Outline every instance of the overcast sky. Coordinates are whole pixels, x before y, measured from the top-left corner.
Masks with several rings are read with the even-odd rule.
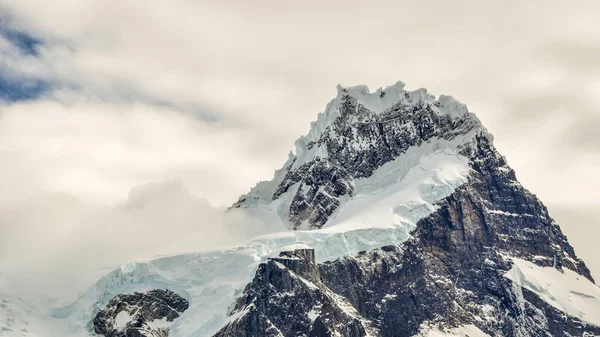
[[[545,202],[593,273],[600,277],[596,246],[600,239],[600,217],[595,213],[600,207],[600,56],[600,1],[350,1],[273,1],[11,0],[0,0],[0,200],[13,213],[37,212],[39,203],[46,205],[61,192],[60,203],[107,207],[126,202],[132,187],[148,183],[174,182],[163,186],[207,207],[229,205],[258,181],[268,179],[284,163],[295,139],[308,131],[310,123],[336,93],[336,85],[366,84],[373,90],[402,80],[410,90],[425,87],[434,95],[449,94],[467,104],[495,136],[497,148],[507,157],[522,183]],[[0,236],[17,235],[16,223],[6,210],[0,219]],[[9,248],[0,249],[0,261],[12,259]]]

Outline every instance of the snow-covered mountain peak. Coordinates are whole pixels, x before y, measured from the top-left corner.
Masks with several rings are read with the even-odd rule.
[[[122,265],[79,292],[76,300],[65,306],[29,294],[26,300],[0,290],[0,336],[53,336],[90,337],[94,333],[108,337],[131,335],[148,337],[317,336],[363,337],[424,336],[600,336],[600,292],[584,262],[579,258],[543,204],[517,181],[515,173],[494,147],[492,137],[465,105],[446,95],[437,99],[422,89],[407,93],[400,81],[393,86],[372,93],[364,86],[338,89],[338,94],[288,159],[272,180],[259,183],[233,206],[249,214],[283,226],[264,235],[251,238],[243,245],[218,251],[167,256]],[[126,206],[145,207],[164,200],[155,198],[156,188],[166,188],[170,197],[188,193],[175,183],[167,186],[148,186],[132,194]]]
[[[408,184],[409,172],[443,152],[449,157],[459,158],[461,150],[479,133],[492,140],[477,117],[463,104],[450,96],[441,95],[438,99],[425,89],[406,91],[404,83],[399,81],[393,85],[372,92],[364,85],[349,87],[338,86],[337,95],[311,125],[310,131],[295,142],[295,149],[282,168],[276,171],[273,180],[260,183],[247,194],[241,197],[234,207],[242,208],[268,222],[281,222],[284,227],[301,228],[321,228],[338,215],[349,199],[361,199],[361,195],[370,195],[381,193],[391,185]],[[417,198],[405,201],[417,204],[427,198],[417,193]],[[469,167],[465,160],[463,167],[455,177],[462,177]],[[440,188],[457,185],[457,181],[439,183]],[[389,181],[391,176],[397,177],[395,181]],[[430,193],[441,196],[445,193]],[[434,179],[428,176],[422,179]],[[403,205],[391,205],[396,208]],[[438,172],[436,167],[432,173]]]
[[[373,92],[370,92],[369,88],[365,85],[360,85],[349,87],[344,87],[340,85],[337,86],[337,95],[336,100],[341,101],[344,96],[351,96],[363,105],[368,109],[376,113],[380,113],[385,110],[390,108],[404,97],[405,90],[404,92],[405,82],[399,81],[394,84],[385,88],[386,89],[380,88]]]
[[[449,115],[453,117],[459,117],[469,112],[466,105],[454,99],[452,96],[442,95],[437,99],[424,88],[417,89],[413,91],[405,91],[406,84],[401,81],[397,81],[396,83],[385,88],[380,87],[372,93],[367,85],[359,85],[347,87],[337,84],[337,96],[327,104],[325,110],[317,115],[317,120],[311,122],[311,126],[309,131],[306,135],[299,138],[296,142],[296,153],[300,152],[305,148],[307,144],[318,139],[325,129],[331,125],[340,115],[340,107],[345,100],[352,100],[356,102],[357,108],[357,114],[362,106],[373,114],[378,115],[392,108],[396,105],[402,104],[411,106],[420,105],[428,105],[435,106],[438,113],[442,115]]]

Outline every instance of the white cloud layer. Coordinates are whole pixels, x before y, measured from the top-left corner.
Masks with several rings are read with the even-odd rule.
[[[11,206],[57,193],[67,193],[90,207],[114,207],[134,185],[178,179],[195,195],[213,205],[229,204],[259,180],[268,178],[285,160],[294,140],[307,131],[309,123],[335,94],[335,85],[366,84],[374,88],[403,80],[410,88],[427,87],[433,94],[449,94],[468,104],[496,137],[497,146],[517,172],[521,181],[551,207],[600,207],[600,182],[596,171],[600,164],[600,66],[600,41],[593,32],[600,32],[600,2],[594,0],[569,2],[443,1],[397,2],[339,1],[184,1],[51,0],[41,1],[0,0],[0,8],[11,26],[44,40],[37,56],[25,55],[5,40],[0,40],[0,68],[16,78],[40,78],[51,84],[53,90],[32,102],[6,103],[0,106],[0,201]],[[564,216],[561,225],[569,236],[586,235],[600,239],[596,223],[570,223],[571,216]],[[594,256],[584,255],[596,274],[600,271]],[[2,231],[22,225],[11,218],[12,223],[0,224]],[[3,249],[0,258],[12,259],[15,251]],[[52,229],[61,232],[57,216]],[[91,235],[89,245],[100,244]]]
[[[25,291],[30,298],[56,296],[61,300],[73,295],[73,286],[91,281],[123,263],[164,255],[214,250],[243,244],[252,237],[275,230],[234,210],[227,211],[210,205],[206,200],[193,197],[181,182],[175,180],[156,184],[141,185],[132,189],[127,199],[113,207],[89,206],[70,194],[55,194],[37,195],[35,199],[13,203],[5,203],[0,208],[0,269],[0,288],[17,292]]]

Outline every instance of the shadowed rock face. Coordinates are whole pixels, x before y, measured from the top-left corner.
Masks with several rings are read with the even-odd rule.
[[[309,250],[290,252],[261,264],[253,281],[247,287],[232,312],[232,321],[216,336],[364,336],[368,333],[373,336],[414,336],[424,324],[444,330],[471,323],[491,336],[600,336],[600,327],[585,323],[554,308],[533,292],[516,287],[505,275],[512,266],[511,257],[520,258],[544,267],[567,268],[594,282],[588,269],[576,255],[558,226],[550,217],[544,205],[517,182],[514,172],[497,152],[486,135],[481,134],[462,151],[470,160],[471,172],[469,181],[439,203],[437,211],[419,221],[411,239],[399,246],[389,246],[356,256],[350,256],[316,266],[313,252]]]
[[[359,315],[347,300],[332,292],[324,285],[312,249],[299,249],[292,252],[282,252],[279,258],[273,258],[259,266],[254,279],[247,287],[231,313],[232,321],[215,336],[245,336],[249,337],[268,336],[339,336],[360,337],[367,336],[367,331],[372,330],[368,322],[362,322]]]
[[[105,309],[99,311],[92,322],[94,332],[107,337],[165,337],[169,335],[169,331],[168,327],[162,326],[166,323],[172,322],[188,309],[189,305],[188,301],[171,291],[157,289],[145,293],[121,294],[111,299]],[[156,321],[163,321],[159,323]]]

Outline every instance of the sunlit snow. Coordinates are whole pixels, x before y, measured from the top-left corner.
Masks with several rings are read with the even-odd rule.
[[[564,273],[552,267],[541,267],[531,262],[515,258],[512,258],[514,264],[511,270],[507,272],[505,276],[513,281],[519,291],[523,288],[532,291],[549,304],[571,316],[576,317],[582,320],[596,325],[600,325],[600,288],[582,276],[568,269],[564,268]]]

